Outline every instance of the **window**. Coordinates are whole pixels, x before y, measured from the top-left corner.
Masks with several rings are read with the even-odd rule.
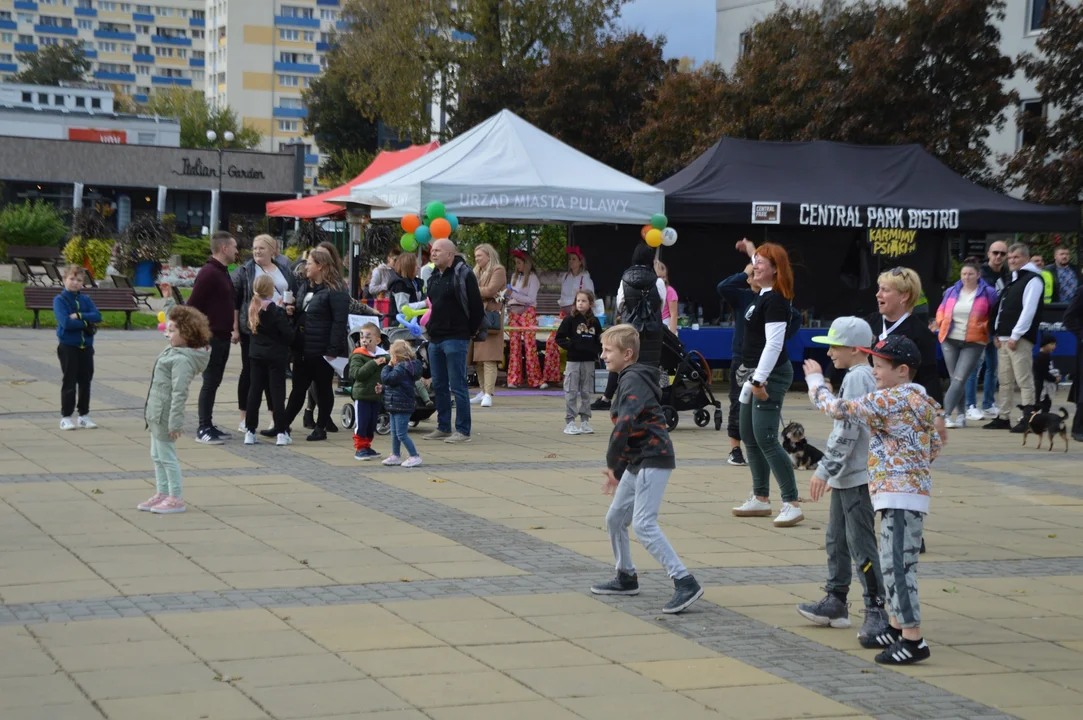
[[[295,75],[280,75],[278,77],[280,86],[287,87],[299,87],[299,76]]]
[[[12,15],[10,11],[0,11],[0,20],[12,21]]]
[[[92,9],[92,0],[76,0],[75,7],[82,9]]]
[[[174,15],[174,8],[170,7],[157,6],[155,9],[155,13],[159,16],[164,17],[170,17]]]
[[[336,10],[328,9],[321,9],[320,14],[321,20],[326,20],[333,21],[337,20],[338,14]]]
[[[98,50],[101,52],[106,52],[113,53],[117,52],[117,43],[113,42],[109,42],[99,41],[98,44]]]
[[[155,55],[158,57],[174,57],[174,49],[170,47],[157,46],[155,49]]]
[[[331,41],[331,33],[325,32],[320,32],[320,42],[329,44]]]
[[[278,147],[278,152],[294,152],[294,148],[299,144],[293,141],[287,142],[279,142]],[[312,154],[312,144],[303,144],[304,151],[305,155]]]
[[[161,37],[178,38],[187,38],[187,31],[180,29],[172,28],[156,27],[156,35]]]
[[[205,52],[203,51],[193,50],[191,54],[193,59],[201,60],[205,60]]]
[[[130,74],[131,71],[130,66],[126,64],[108,63],[98,63],[98,69],[103,72]]]
[[[75,96],[75,106],[79,108],[85,108],[86,102],[86,98],[81,96]]]
[[[66,97],[62,95],[53,95],[53,104],[56,106],[64,106],[66,103]]]
[[[150,66],[137,64],[135,67],[136,73],[138,75],[151,75],[151,70]]]
[[[157,68],[157,74],[159,77],[180,78],[184,77],[184,73],[182,70],[174,68]]]
[[[78,19],[78,28],[82,30],[89,30],[93,29],[93,21],[88,19]]]
[[[37,93],[37,104],[48,105],[48,95],[45,93]]]
[[[300,31],[293,29],[280,28],[279,32],[280,40],[285,41],[300,41]]]
[[[101,98],[91,98],[91,109],[101,109]]]
[[[191,70],[191,77],[193,81],[198,81],[202,82],[204,79],[204,71],[200,70]]]
[[[279,132],[298,132],[299,122],[295,120],[285,120],[279,119],[277,125]]]
[[[311,19],[314,17],[314,11],[312,7],[282,6],[280,11],[282,16],[287,17]]]
[[[307,64],[311,64],[314,62],[313,55],[309,54],[285,52],[280,52],[280,62],[286,63],[299,64],[303,63]]]
[[[9,53],[0,53],[0,62],[14,62],[15,59],[13,55]]]
[[[29,92],[22,92],[22,102],[27,103],[33,103],[33,93]]]
[[[72,27],[72,23],[70,18],[61,18],[43,15],[39,17],[39,24],[48,27]]]
[[[13,33],[7,32],[3,32],[5,33],[0,33],[0,42],[7,44],[13,43],[14,36]]]
[[[752,30],[747,30],[739,34],[739,57],[745,57],[751,52]]]
[[[122,43],[119,46],[121,53],[129,55],[132,54],[132,47],[130,44]]]
[[[131,3],[122,3],[119,4],[118,8],[120,12],[131,12]]]
[[[135,5],[135,12],[141,14],[152,14],[152,7],[149,5]]]
[[[143,46],[135,45],[135,54],[148,55],[152,54],[151,47],[149,46]]]
[[[315,31],[303,31],[302,35],[304,42],[310,43],[315,42]]]
[[[44,46],[57,46],[61,44],[58,38],[50,37],[42,37],[39,41],[39,45]]]
[[[307,76],[302,78],[302,87],[306,89],[310,89],[313,78]]]
[[[192,10],[191,15],[193,19],[205,20],[206,15],[204,10]]]
[[[1037,135],[1034,129],[1025,126],[1026,121],[1045,117],[1046,113],[1046,104],[1040,99],[1022,101],[1020,105],[1020,116],[1017,120],[1018,131],[1017,134],[1017,148],[1024,147],[1031,145],[1037,140]]]
[[[142,24],[136,24],[135,27],[135,33],[145,35],[150,35],[150,26]]]
[[[29,14],[23,13],[18,13],[18,20],[20,23],[33,24],[34,20],[34,16]]]
[[[193,39],[197,39],[201,40],[205,38],[205,31],[200,29],[192,29],[191,32],[191,36]]]
[[[187,48],[177,48],[176,53],[176,57],[182,59],[187,59]]]
[[[21,44],[34,44],[34,37],[31,35],[18,35],[18,42]]]
[[[279,107],[286,109],[304,109],[304,104],[302,98],[288,98],[284,97],[279,99]]]
[[[1029,0],[1028,29],[1030,33],[1041,32],[1045,30],[1049,8],[1049,4],[1048,0]]]
[[[182,18],[187,18],[188,16],[188,10],[183,8],[179,8],[181,9],[177,9],[177,15]]]
[[[112,12],[117,10],[117,3],[111,0],[98,0],[98,9],[102,11],[108,11]]]
[[[156,133],[150,132],[143,132],[141,131],[137,133],[138,140],[138,144],[143,145],[155,145],[157,138]]]
[[[315,176],[317,168],[313,166],[306,166],[304,169],[304,176],[307,178],[312,178]]]

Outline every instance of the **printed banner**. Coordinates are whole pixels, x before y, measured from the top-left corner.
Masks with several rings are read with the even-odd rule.
[[[77,141],[94,142],[109,144],[127,144],[127,133],[123,130],[116,130],[85,128],[68,128],[68,139]]]
[[[895,258],[914,253],[917,249],[916,238],[917,231],[889,228],[872,228],[867,231],[872,255],[877,256]]]
[[[799,207],[799,221],[801,225],[829,227],[872,228],[943,230],[959,229],[959,209],[919,209],[867,206],[823,205],[802,203]]]

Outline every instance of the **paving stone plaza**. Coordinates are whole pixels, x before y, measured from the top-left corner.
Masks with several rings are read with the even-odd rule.
[[[99,430],[59,431],[59,373],[53,332],[0,329],[0,720],[230,720],[306,718],[396,720],[596,720],[855,718],[1079,720],[1083,709],[1083,448],[1051,452],[1022,447],[1019,435],[975,429],[951,431],[948,449],[934,465],[934,495],[918,577],[930,661],[898,669],[880,668],[857,643],[855,631],[812,626],[795,612],[795,603],[823,597],[826,502],[804,504],[805,523],[777,530],[767,518],[734,518],[729,510],[750,492],[749,470],[725,465],[726,434],[694,427],[689,414],[672,435],[678,458],[660,518],[663,529],[706,590],[705,597],[679,616],[661,615],[673,586],[641,547],[633,545],[644,591],[635,598],[597,598],[587,588],[614,572],[603,520],[609,500],[599,491],[609,422],[598,416],[595,436],[564,437],[562,397],[497,397],[495,408],[474,411],[474,441],[466,446],[417,441],[426,464],[411,471],[355,461],[348,431],[320,443],[242,445],[235,431],[238,353],[233,352],[214,417],[235,439],[215,448],[192,440],[198,381],[191,388],[187,433],[178,443],[189,512],[161,517],[134,508],[154,491],[142,410],[153,359],[165,344],[160,333],[103,331],[98,335],[92,413]],[[804,423],[819,446],[831,425],[797,392],[788,396],[784,417]],[[861,587],[854,581],[851,615],[860,626]],[[799,488],[807,495],[809,473],[798,474]],[[377,437],[374,447],[387,453],[390,439]]]

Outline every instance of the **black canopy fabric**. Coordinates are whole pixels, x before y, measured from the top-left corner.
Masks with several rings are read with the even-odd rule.
[[[666,193],[666,215],[671,223],[763,224],[786,227],[995,232],[1027,232],[1074,231],[1080,228],[1080,208],[1070,206],[1048,206],[1025,202],[981,187],[961,177],[917,145],[889,146],[862,146],[823,141],[796,143],[758,141],[724,138],[682,170],[657,185]]]

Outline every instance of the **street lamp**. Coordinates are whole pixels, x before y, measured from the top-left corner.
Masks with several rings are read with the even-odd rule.
[[[216,201],[212,203],[212,207],[211,230],[212,234],[217,231],[220,223],[220,212],[222,188],[223,158],[223,153],[225,145],[232,142],[235,138],[234,132],[227,130],[223,134],[222,143],[216,145],[218,156],[218,169],[217,173],[218,183],[218,191]],[[206,131],[206,137],[209,142],[213,144],[217,142],[218,136],[214,129]]]

